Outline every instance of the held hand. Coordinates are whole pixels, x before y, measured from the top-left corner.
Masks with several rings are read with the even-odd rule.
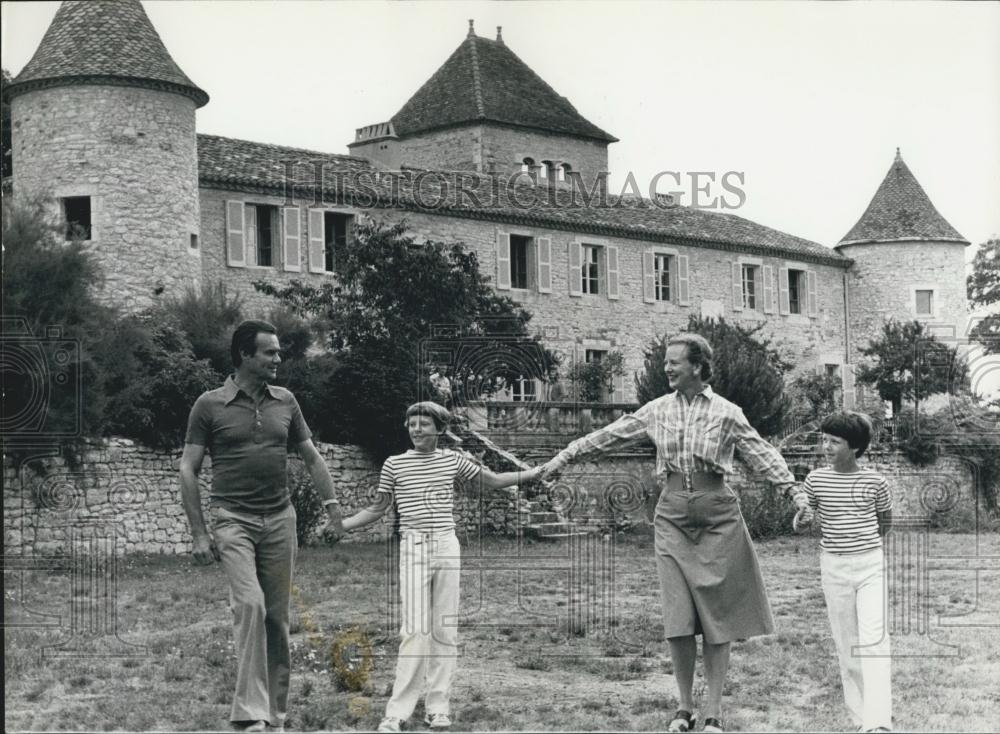
[[[544,481],[550,481],[561,471],[562,465],[554,458],[547,462],[547,463],[540,467],[540,478]]]
[[[221,561],[221,556],[215,544],[214,540],[207,535],[202,535],[194,538],[192,551],[196,564],[201,565],[208,565],[215,561]]]
[[[800,509],[796,514],[793,519],[792,525],[795,532],[800,532],[808,527],[812,524],[814,516],[813,510],[807,505],[806,507]]]
[[[337,517],[336,519],[330,519],[321,527],[320,534],[324,541],[330,544],[336,544],[346,533],[341,518]]]

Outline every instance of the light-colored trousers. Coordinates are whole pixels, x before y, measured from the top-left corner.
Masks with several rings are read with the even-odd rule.
[[[846,705],[855,725],[867,730],[879,727],[892,728],[891,678],[891,654],[887,620],[887,592],[883,553],[880,549],[856,554],[821,553],[821,578],[833,637],[838,654]]]
[[[406,720],[411,716],[422,692],[426,688],[425,710],[428,714],[439,713],[448,714],[451,687],[457,665],[460,570],[460,546],[454,531],[438,533],[420,533],[405,531],[401,534],[399,556],[399,583],[402,605],[401,638],[392,695],[386,707],[386,716]]]
[[[234,632],[237,655],[237,676],[230,721],[265,720],[276,726],[283,723],[286,717],[290,675],[289,620],[292,576],[297,545],[295,509],[290,505],[277,513],[262,516],[212,507],[213,533],[224,571],[230,583],[230,605],[234,618]]]

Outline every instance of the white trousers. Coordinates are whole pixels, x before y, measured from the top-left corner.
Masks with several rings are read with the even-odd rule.
[[[411,716],[422,692],[426,689],[425,709],[428,715],[438,713],[448,714],[451,687],[457,665],[460,568],[460,546],[454,531],[442,533],[403,533],[400,542],[400,567],[399,582],[402,604],[401,640],[392,695],[386,707],[386,716],[406,720]]]
[[[856,554],[842,555],[826,552],[821,553],[821,578],[833,637],[838,654],[846,705],[855,725],[867,730],[879,727],[892,728],[891,678],[891,655],[887,621],[887,592],[882,549]]]

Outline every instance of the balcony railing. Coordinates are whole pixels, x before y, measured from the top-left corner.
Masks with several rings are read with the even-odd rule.
[[[556,435],[567,439],[588,433],[609,424],[626,413],[635,411],[639,406],[634,403],[595,403],[516,401],[475,401],[457,407],[455,412],[466,417],[470,429],[489,434],[499,434],[512,439],[519,437],[526,438]]]

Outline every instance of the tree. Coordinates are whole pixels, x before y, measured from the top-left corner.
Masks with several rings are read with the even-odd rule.
[[[691,316],[686,330],[704,336],[713,348],[714,375],[710,381],[713,391],[740,406],[751,425],[762,435],[774,435],[781,430],[785,415],[787,402],[784,392],[784,375],[791,367],[771,345],[770,339],[758,337],[763,325],[750,328],[724,321]],[[671,391],[663,367],[669,335],[664,335],[653,341],[644,352],[644,371],[635,375],[638,400],[641,405]]]
[[[0,109],[0,149],[2,149],[2,175],[4,179],[12,175],[12,129],[10,113],[10,101],[7,94],[7,87],[13,80],[11,75],[6,69],[2,69],[2,103],[2,109]]]
[[[967,278],[967,295],[971,305],[981,307],[989,306],[1000,302],[1000,238],[992,238],[980,246],[972,262],[972,271]],[[987,353],[1000,353],[1000,312],[994,312],[987,315],[975,324],[970,333],[971,337],[982,343]]]
[[[624,375],[624,355],[616,350],[606,354],[599,360],[575,363],[570,371],[570,380],[575,390],[577,399],[583,402],[598,402],[604,399],[607,394],[612,388],[614,378]]]
[[[407,406],[422,396],[431,395],[425,341],[445,325],[449,334],[454,334],[454,349],[441,349],[451,361],[452,383],[471,384],[470,375],[479,370],[510,384],[525,372],[524,354],[529,354],[531,377],[549,378],[555,371],[559,359],[528,334],[527,327],[532,315],[507,297],[493,291],[487,278],[481,274],[475,253],[466,251],[463,245],[429,241],[418,244],[406,233],[406,224],[384,225],[363,217],[338,262],[338,288],[329,283],[318,288],[295,281],[281,289],[261,281],[253,284],[259,291],[272,295],[293,311],[319,322],[327,333],[325,346],[334,353],[333,371],[325,378],[317,415],[323,440],[355,442],[382,456],[408,446],[402,418]]]
[[[920,321],[900,322],[892,320],[885,322],[880,337],[859,350],[861,354],[874,360],[860,365],[857,372],[858,382],[876,387],[880,398],[892,403],[893,415],[899,414],[903,401],[919,400],[936,393],[958,393],[968,385],[968,369],[966,363],[957,353],[957,349],[943,344],[927,331]]]
[[[841,385],[841,379],[831,374],[810,372],[799,375],[792,383],[792,387],[798,406],[797,411],[800,417],[806,420],[814,420],[822,418],[837,409],[837,395]]]
[[[104,340],[105,326],[117,320],[116,311],[98,302],[93,287],[100,279],[100,268],[82,241],[65,242],[63,233],[50,218],[46,200],[16,201],[5,199],[3,206],[4,281],[2,300],[5,343],[3,411],[6,437],[26,430],[45,436],[75,437],[101,434],[105,398],[98,359],[112,347]],[[19,424],[35,415],[40,423]],[[72,447],[72,439],[63,444]]]

